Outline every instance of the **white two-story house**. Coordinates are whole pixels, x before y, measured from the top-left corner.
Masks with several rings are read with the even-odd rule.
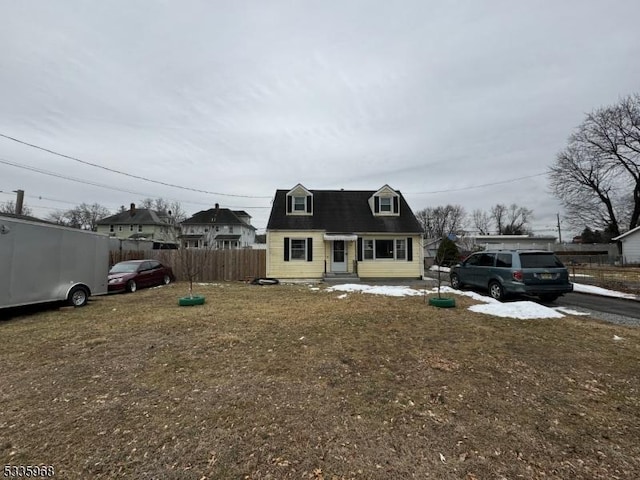
[[[247,212],[240,210],[233,210],[226,208],[220,208],[219,204],[215,204],[215,208],[201,211],[181,223],[181,242],[184,247],[189,248],[231,249],[248,248],[255,242],[255,236],[256,228],[250,224],[251,217]]]

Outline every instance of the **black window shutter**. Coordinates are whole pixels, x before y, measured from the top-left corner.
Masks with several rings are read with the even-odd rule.
[[[378,196],[375,196],[374,199],[374,213],[379,213],[380,209],[380,200]]]
[[[399,211],[399,199],[396,195],[394,198],[393,196],[393,211],[396,215]]]
[[[313,245],[313,240],[310,236],[308,239],[307,237],[307,261],[312,261],[313,259],[312,253]]]
[[[407,261],[412,261],[413,259],[413,246],[412,237],[408,237],[407,240]]]
[[[311,196],[307,196],[306,207],[306,211],[307,213],[311,213],[312,211],[312,201],[313,197]]]
[[[285,237],[284,240],[284,261],[289,261],[290,249],[289,247],[290,241],[289,237]]]
[[[362,237],[358,237],[357,240],[357,260],[359,261],[363,261],[363,241]]]
[[[287,196],[287,213],[291,213],[292,211],[292,205],[293,197],[291,196]]]

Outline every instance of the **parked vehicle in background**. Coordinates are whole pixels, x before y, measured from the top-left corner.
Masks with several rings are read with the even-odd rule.
[[[139,288],[168,284],[175,279],[172,269],[156,260],[132,260],[117,263],[109,270],[108,277],[108,288],[109,292],[114,292],[123,291],[134,292]]]
[[[91,295],[107,294],[107,276],[109,260],[109,236],[57,225],[30,217],[8,214],[0,214],[0,308],[14,307],[47,302],[65,301],[76,307],[84,306]]]
[[[552,302],[563,294],[573,291],[573,284],[569,282],[569,274],[568,270],[553,252],[537,250],[489,250],[478,252],[471,255],[451,269],[450,275],[451,287],[458,289],[467,286],[488,289],[490,296],[497,300],[503,300],[506,296],[515,295],[529,295],[538,296],[543,302]]]

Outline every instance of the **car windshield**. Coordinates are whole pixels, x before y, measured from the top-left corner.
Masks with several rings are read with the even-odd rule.
[[[132,273],[137,271],[139,264],[137,263],[119,263],[115,265],[114,265],[109,272],[110,273]]]
[[[564,266],[560,260],[552,253],[521,253],[520,256],[521,268],[563,268]]]

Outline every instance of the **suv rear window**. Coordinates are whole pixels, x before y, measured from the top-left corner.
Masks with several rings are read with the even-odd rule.
[[[564,266],[560,260],[552,253],[520,253],[521,268],[563,268]]]

